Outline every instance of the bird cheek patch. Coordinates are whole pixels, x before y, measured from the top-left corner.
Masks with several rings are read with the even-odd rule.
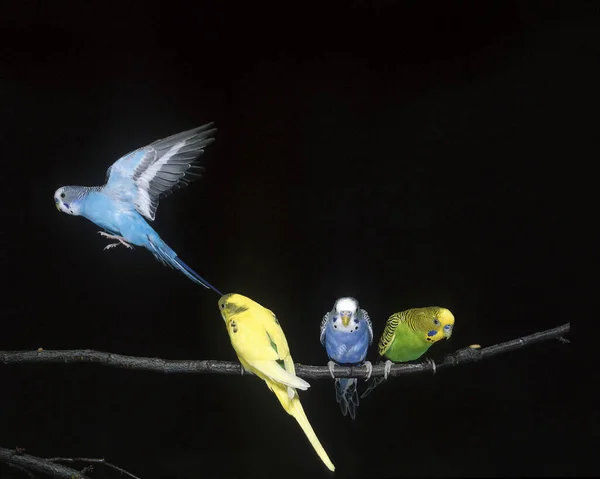
[[[428,331],[426,339],[431,342],[433,341],[433,338],[436,334],[437,336],[437,331],[433,330],[429,330],[431,331]]]

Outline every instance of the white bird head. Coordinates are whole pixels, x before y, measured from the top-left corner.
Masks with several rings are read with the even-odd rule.
[[[54,196],[54,202],[58,211],[73,215],[79,215],[80,211],[81,201],[85,194],[84,190],[80,187],[74,186],[63,186],[55,191]]]
[[[354,329],[355,325],[351,323],[353,319],[356,320],[357,319],[356,315],[359,306],[358,302],[355,298],[349,297],[343,297],[336,300],[334,307],[335,312],[337,317],[339,316],[341,320],[344,329],[348,328],[349,330]],[[350,328],[347,327],[350,325]]]

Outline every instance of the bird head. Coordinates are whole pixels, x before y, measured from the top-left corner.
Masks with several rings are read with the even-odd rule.
[[[219,309],[224,320],[227,321],[231,317],[244,311],[248,310],[252,306],[257,304],[252,300],[242,295],[234,293],[230,293],[222,296],[218,302]]]
[[[422,329],[426,331],[426,338],[428,342],[433,343],[443,339],[450,339],[452,333],[455,320],[454,316],[448,309],[440,307],[430,307],[426,308],[421,308],[422,314],[419,315],[419,321],[421,324]]]
[[[344,297],[340,298],[336,301],[334,306],[335,312],[334,322],[336,322],[338,317],[340,318],[343,328],[347,328],[351,323],[353,319],[358,322],[356,315],[358,308],[358,301],[351,297]],[[352,324],[350,329],[354,329],[355,326]]]
[[[54,202],[58,211],[73,215],[80,215],[80,209],[81,201],[84,195],[83,191],[80,187],[72,186],[63,186],[55,191],[54,196]]]
[[[455,320],[454,315],[447,309],[443,309],[439,319],[443,329],[443,333],[446,339],[450,339],[452,333]]]

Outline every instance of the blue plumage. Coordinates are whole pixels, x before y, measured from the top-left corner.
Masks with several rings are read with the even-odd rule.
[[[186,185],[201,175],[193,168],[200,168],[193,163],[204,152],[204,148],[215,140],[211,136],[216,131],[211,123],[155,142],[125,155],[111,165],[107,172],[106,184],[98,187],[68,186],[61,187],[55,192],[54,199],[57,209],[67,214],[83,216],[105,230],[99,234],[118,242],[107,245],[106,250],[121,244],[129,248],[133,245],[145,247],[161,262],[180,271],[193,281],[222,295],[217,289],[201,277],[181,260],[177,255],[159,236],[146,220],[153,221],[161,198]]]
[[[353,322],[356,329],[352,331],[342,330],[335,327],[336,323],[341,324],[339,315],[331,315],[330,319],[327,323],[325,333],[325,347],[329,358],[339,364],[359,364],[363,362],[366,356],[371,340],[367,319],[361,318],[360,311]]]
[[[353,298],[338,298],[333,309],[322,318],[320,339],[321,343],[325,346],[330,362],[328,363],[332,377],[335,364],[352,365],[359,365],[363,363],[372,371],[372,364],[365,360],[369,346],[372,342],[373,336],[371,321],[366,311],[358,308],[358,302]],[[349,413],[353,420],[356,415],[356,409],[359,404],[356,378],[335,378],[336,400],[339,404],[342,413],[345,417]]]

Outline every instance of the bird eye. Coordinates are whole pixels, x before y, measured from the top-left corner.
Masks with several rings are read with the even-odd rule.
[[[220,305],[222,309],[225,307],[225,304],[223,303]]]
[[[63,192],[60,194],[61,198],[65,198],[65,193]]]
[[[435,325],[439,325],[440,323],[440,321],[436,318],[437,319],[433,319],[435,320],[433,321]]]

